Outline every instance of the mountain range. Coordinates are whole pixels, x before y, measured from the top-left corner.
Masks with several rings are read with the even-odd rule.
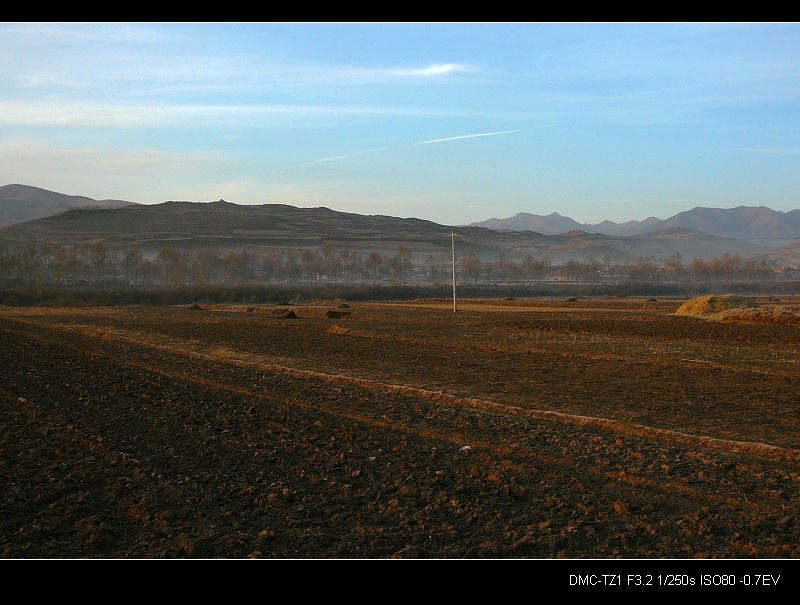
[[[135,247],[152,256],[165,246],[187,249],[251,250],[330,247],[335,250],[347,249],[365,254],[374,251],[393,254],[400,245],[407,246],[418,263],[428,255],[449,255],[451,227],[422,219],[348,213],[325,208],[301,208],[283,204],[239,205],[221,200],[214,202],[173,201],[148,205],[117,203],[110,207],[93,207],[90,198],[80,198],[80,206],[54,215],[0,228],[0,244],[15,246],[30,242],[66,245],[104,243],[115,246]],[[470,254],[485,260],[493,259],[501,254],[510,259],[520,259],[529,253],[537,258],[548,256],[553,263],[590,257],[615,262],[632,261],[640,257],[667,258],[678,252],[687,260],[713,257],[727,253],[750,257],[769,253],[768,248],[742,240],[717,236],[682,227],[671,227],[635,235],[609,235],[574,229],[558,234],[546,234],[529,231],[496,230],[478,226],[457,227],[458,254]],[[33,188],[26,192],[17,187],[16,200],[41,196],[47,201],[61,195]],[[0,197],[0,210],[8,198]]]
[[[581,223],[555,212],[548,215],[539,215],[521,212],[512,217],[504,219],[494,218],[470,224],[497,230],[532,231],[544,234],[556,234],[578,229],[591,233],[625,236],[636,235],[673,228],[686,228],[718,236],[744,240],[753,243],[770,247],[780,247],[789,243],[791,239],[800,236],[800,209],[782,213],[763,206],[754,207],[740,206],[729,209],[698,207],[677,214],[667,219],[650,217],[641,221],[630,221],[619,223],[607,220],[594,224]]]

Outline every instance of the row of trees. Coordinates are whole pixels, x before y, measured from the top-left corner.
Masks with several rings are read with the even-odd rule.
[[[111,248],[101,243],[87,246],[30,245],[0,251],[0,285],[9,286],[25,285],[168,287],[220,285],[315,284],[440,284],[450,280],[451,260],[448,255],[430,255],[413,264],[410,248],[401,245],[392,253],[361,253],[324,246],[317,249],[271,249],[263,251],[183,250],[172,247],[164,247],[156,254],[146,256],[138,249]],[[490,261],[471,254],[465,254],[458,259],[458,281],[477,284],[510,283],[676,283],[728,281],[757,282],[779,278],[781,274],[765,261],[750,261],[737,256],[726,255],[706,261],[696,259],[687,264],[679,254],[664,260],[641,258],[632,263],[614,264],[608,259],[601,260],[589,258],[554,265],[548,257],[536,258],[529,254],[517,261],[500,254]]]
[[[318,249],[272,249],[256,253],[245,250],[182,250],[172,247],[164,247],[155,255],[145,256],[140,249],[111,248],[101,243],[88,246],[39,246],[32,243],[18,249],[0,251],[0,285],[67,285],[105,286],[114,285],[172,287],[194,285],[324,283],[405,283],[413,273],[410,249],[400,245],[394,254],[371,253],[364,255],[347,250],[335,251],[328,245]]]

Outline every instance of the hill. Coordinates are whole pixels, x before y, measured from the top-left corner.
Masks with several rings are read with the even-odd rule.
[[[69,209],[87,207],[121,207],[133,203],[119,200],[96,200],[88,197],[67,195],[32,186],[17,184],[0,186],[0,227],[16,224],[61,213]]]

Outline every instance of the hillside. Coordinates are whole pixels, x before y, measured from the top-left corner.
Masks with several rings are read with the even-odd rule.
[[[88,197],[67,195],[32,186],[17,184],[0,186],[0,227],[11,225],[58,214],[70,209],[86,207],[121,207],[133,203],[119,200],[96,200]]]
[[[680,213],[661,223],[658,228],[682,227],[722,236],[751,241],[774,247],[783,246],[787,241],[778,238],[788,238],[800,235],[800,210],[795,210],[785,213],[779,212],[763,206],[755,207],[740,206],[732,209],[698,207]]]
[[[417,260],[431,254],[449,254],[451,227],[420,219],[362,215],[335,211],[327,208],[300,208],[281,204],[239,205],[220,200],[212,203],[179,202],[100,209],[74,209],[61,214],[0,229],[0,241],[8,245],[20,245],[29,242],[56,242],[63,245],[103,242],[111,245],[136,247],[151,255],[165,246],[211,249],[317,248],[327,244],[338,250],[394,252],[399,245],[406,245]],[[680,251],[684,258],[709,258],[726,252],[748,256],[764,253],[766,249],[744,242],[722,238],[687,230],[675,230],[631,237],[608,236],[576,230],[560,235],[547,235],[530,231],[498,231],[480,227],[457,228],[460,255],[470,254],[490,260],[502,253],[509,259],[520,259],[529,253],[537,258],[548,256],[554,262],[591,257],[616,261],[628,261],[645,256],[664,258]]]

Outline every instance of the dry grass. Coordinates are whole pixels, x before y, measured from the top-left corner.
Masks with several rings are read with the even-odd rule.
[[[701,296],[688,300],[677,309],[676,315],[699,316],[705,316],[733,309],[756,308],[758,305],[755,299],[731,294],[718,296],[712,295]]]

